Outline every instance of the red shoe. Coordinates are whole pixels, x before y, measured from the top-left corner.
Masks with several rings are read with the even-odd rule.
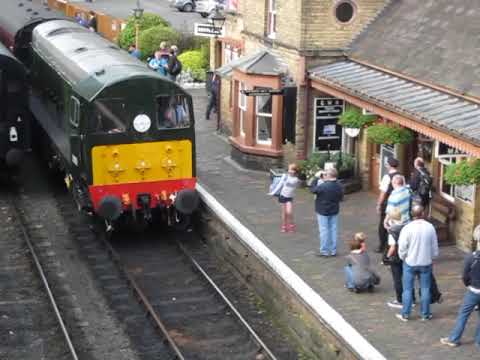
[[[287,226],[287,232],[295,232],[296,228],[296,225],[294,224],[290,224],[288,225]]]
[[[288,226],[286,225],[282,225],[281,228],[281,232],[284,233],[288,231]]]

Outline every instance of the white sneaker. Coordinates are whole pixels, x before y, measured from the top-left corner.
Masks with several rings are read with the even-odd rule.
[[[409,318],[407,317],[405,317],[401,314],[396,314],[396,317],[400,320],[404,322],[408,322]]]
[[[402,303],[401,303],[396,300],[392,300],[392,301],[387,302],[387,305],[392,308],[401,308],[403,307]]]

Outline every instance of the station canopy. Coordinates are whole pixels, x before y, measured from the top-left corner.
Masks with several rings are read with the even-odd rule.
[[[474,102],[415,82],[353,61],[342,61],[313,68],[309,72],[310,79],[354,97],[410,119],[414,120],[423,126],[414,130],[441,141],[446,140],[434,135],[428,129],[438,130],[455,138],[463,140],[478,149],[475,154],[480,153],[480,106]],[[452,146],[458,147],[459,143],[455,142]]]
[[[231,78],[234,69],[238,69],[244,73],[254,75],[265,75],[276,76],[286,74],[286,66],[278,58],[278,57],[266,50],[260,50],[254,53],[240,57],[217,69],[216,72],[220,77]]]

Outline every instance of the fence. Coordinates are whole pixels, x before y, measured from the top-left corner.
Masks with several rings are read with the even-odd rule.
[[[97,19],[97,31],[101,34],[106,38],[113,42],[117,41],[118,36],[126,23],[123,19],[119,19],[103,13],[98,11],[95,12]],[[76,3],[70,3],[66,0],[48,0],[48,4],[50,8],[63,12],[66,16],[70,17],[74,17],[78,13],[83,14],[87,20],[90,9],[89,9],[81,5],[77,5]]]

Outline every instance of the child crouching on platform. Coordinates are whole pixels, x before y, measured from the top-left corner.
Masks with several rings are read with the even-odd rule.
[[[351,252],[347,257],[347,264],[344,269],[345,273],[346,282],[345,286],[351,291],[358,292],[365,290],[373,291],[375,285],[380,284],[380,278],[370,266],[370,260],[366,250],[366,235],[362,232],[356,233],[350,243]]]
[[[299,184],[299,180],[297,175],[298,169],[296,164],[293,163],[288,165],[288,173],[283,175],[279,182],[272,188],[269,194],[274,196],[278,196],[278,200],[282,207],[281,214],[281,219],[282,223],[281,228],[281,232],[294,232],[296,227],[294,223],[293,214],[293,200],[295,191]]]

